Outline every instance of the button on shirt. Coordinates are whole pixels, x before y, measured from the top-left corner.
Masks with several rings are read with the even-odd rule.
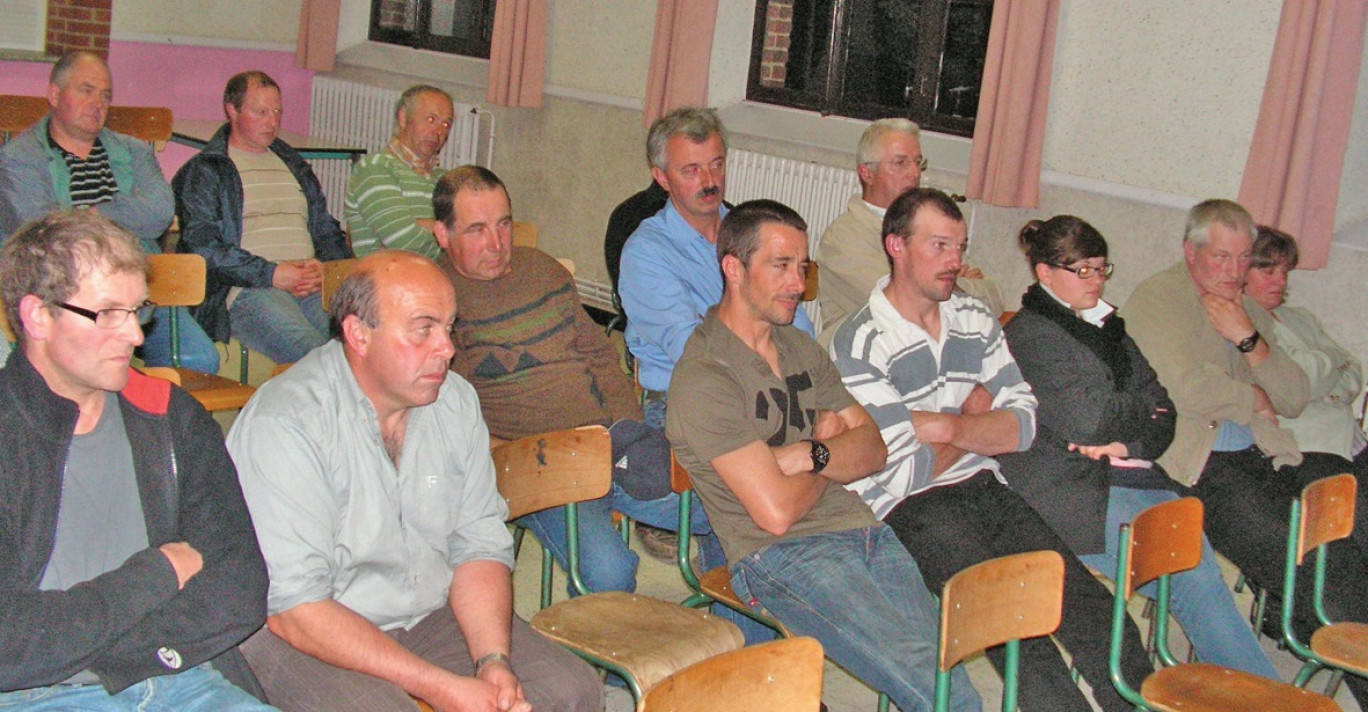
[[[301,604],[333,598],[384,630],[411,627],[446,602],[454,568],[469,560],[496,560],[512,568],[512,541],[505,525],[507,506],[497,492],[486,429],[473,388],[462,377],[449,372],[435,403],[410,410],[398,470],[385,452],[375,411],[355,380],[339,342],[332,340],[262,387],[238,418],[227,440],[270,572],[268,614],[275,615]]]
[[[674,365],[682,355],[686,341],[703,319],[708,309],[720,301],[724,289],[716,247],[686,221],[670,201],[661,211],[641,223],[623,248],[619,291],[628,319],[625,336],[627,346],[638,361],[638,376],[643,389],[663,392],[668,388]],[[798,308],[792,325],[813,337],[814,328],[804,309]],[[728,212],[725,205],[719,209],[723,217]]]

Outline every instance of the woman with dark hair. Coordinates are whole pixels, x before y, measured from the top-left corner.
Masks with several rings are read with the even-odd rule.
[[[1178,498],[1180,488],[1154,461],[1172,441],[1175,419],[1174,405],[1112,306],[1100,298],[1111,270],[1106,242],[1096,229],[1079,218],[1062,214],[1047,221],[1032,220],[1021,230],[1019,241],[1037,281],[1024,293],[1021,309],[1003,330],[1012,353],[1038,400],[1036,439],[1028,451],[999,457],[1007,481],[1048,521],[1086,564],[1109,576],[1116,571],[1119,527],[1152,505]],[[1172,578],[1173,612],[1202,660],[1279,680],[1279,676],[1238,611],[1221,575],[1211,545],[1205,541],[1200,565]]]

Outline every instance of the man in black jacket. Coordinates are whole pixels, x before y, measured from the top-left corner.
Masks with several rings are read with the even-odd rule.
[[[0,706],[44,703],[48,709],[130,709],[141,701],[166,710],[270,710],[224,678],[255,686],[234,646],[264,623],[267,574],[234,470],[212,418],[184,391],[129,370],[129,361],[153,306],[146,301],[145,257],[135,238],[92,210],[51,214],[27,225],[9,239],[0,255],[0,295],[20,344],[0,373],[0,530],[0,691]]]
[[[328,322],[321,305],[322,262],[353,257],[339,223],[329,214],[319,181],[299,153],[277,137],[280,128],[281,100],[279,85],[262,71],[235,74],[226,85],[223,100],[228,122],[211,139],[203,151],[180,168],[172,183],[181,232],[178,250],[203,255],[209,269],[204,303],[191,311],[213,340],[227,341],[230,334],[278,363],[291,363],[328,340]]]

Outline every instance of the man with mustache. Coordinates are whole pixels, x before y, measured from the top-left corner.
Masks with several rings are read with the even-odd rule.
[[[436,260],[442,252],[434,238],[434,223],[431,197],[436,183],[443,173],[437,164],[439,155],[447,142],[454,118],[453,102],[447,93],[435,87],[421,84],[406,89],[398,100],[395,111],[395,134],[384,149],[366,156],[353,166],[345,203],[345,214],[354,251],[361,256],[386,248],[407,249]]]
[[[507,507],[497,491],[486,428],[474,387],[447,368],[454,351],[451,334],[456,312],[454,288],[432,261],[408,251],[390,250],[363,257],[330,300],[332,339],[262,387],[243,411],[227,437],[270,572],[266,627],[242,646],[270,699],[284,709],[364,712],[414,709],[411,695],[439,710],[594,712],[602,709],[602,685],[588,666],[538,634],[512,613],[512,539],[505,525]]]
[[[967,240],[967,228],[958,206],[940,190],[917,188],[905,192],[890,204],[881,229],[893,271],[876,284],[866,305],[852,314],[835,332],[830,349],[846,387],[877,423],[889,453],[882,471],[847,484],[897,536],[916,561],[930,590],[937,591],[958,571],[991,558],[1036,550],[1056,550],[1066,566],[1063,621],[1055,636],[1072,656],[1073,663],[1089,682],[1102,709],[1119,711],[1133,708],[1111,686],[1108,661],[1112,598],[1041,516],[1024,499],[1009,488],[993,455],[1027,450],[1035,437],[1037,402],[1005,344],[998,322],[979,301],[954,290]],[[1020,695],[1023,709],[1034,711],[1091,710],[1091,706],[1073,680],[1054,643],[1048,637],[1021,641]],[[1134,623],[1127,624],[1123,660],[1127,679],[1142,679],[1152,670]],[[989,650],[990,659],[1003,670],[1003,647]]]
[[[50,75],[47,99],[52,111],[42,120],[0,147],[0,243],[26,222],[54,211],[75,208],[94,210],[135,235],[146,253],[162,252],[157,242],[173,220],[173,195],[147,142],[109,130],[105,125],[112,98],[111,73],[103,58],[91,52],[67,52],[54,65]],[[220,357],[212,341],[180,306],[179,353],[181,366],[206,373],[217,373]],[[147,366],[172,366],[169,309],[158,309],[139,352]]]
[[[643,408],[647,425],[663,429],[670,376],[687,340],[709,309],[722,298],[723,284],[717,261],[716,247],[719,225],[728,211],[724,204],[727,144],[723,125],[713,110],[695,107],[677,109],[655,121],[647,134],[646,153],[654,180],[669,193],[669,202],[655,215],[642,222],[623,247],[619,291],[628,319],[625,335],[627,346],[636,358],[639,384],[646,390]],[[811,335],[815,331],[804,310],[799,309],[793,324]]]

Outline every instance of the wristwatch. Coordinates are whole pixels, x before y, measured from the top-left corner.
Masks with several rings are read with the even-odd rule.
[[[813,439],[804,439],[811,444],[812,473],[815,474],[822,472],[829,462],[830,456],[830,452],[827,446],[819,440]]]
[[[1236,344],[1237,350],[1241,353],[1246,354],[1251,352],[1255,349],[1259,342],[1261,337],[1260,333],[1256,330],[1252,335],[1247,338],[1242,340]]]

